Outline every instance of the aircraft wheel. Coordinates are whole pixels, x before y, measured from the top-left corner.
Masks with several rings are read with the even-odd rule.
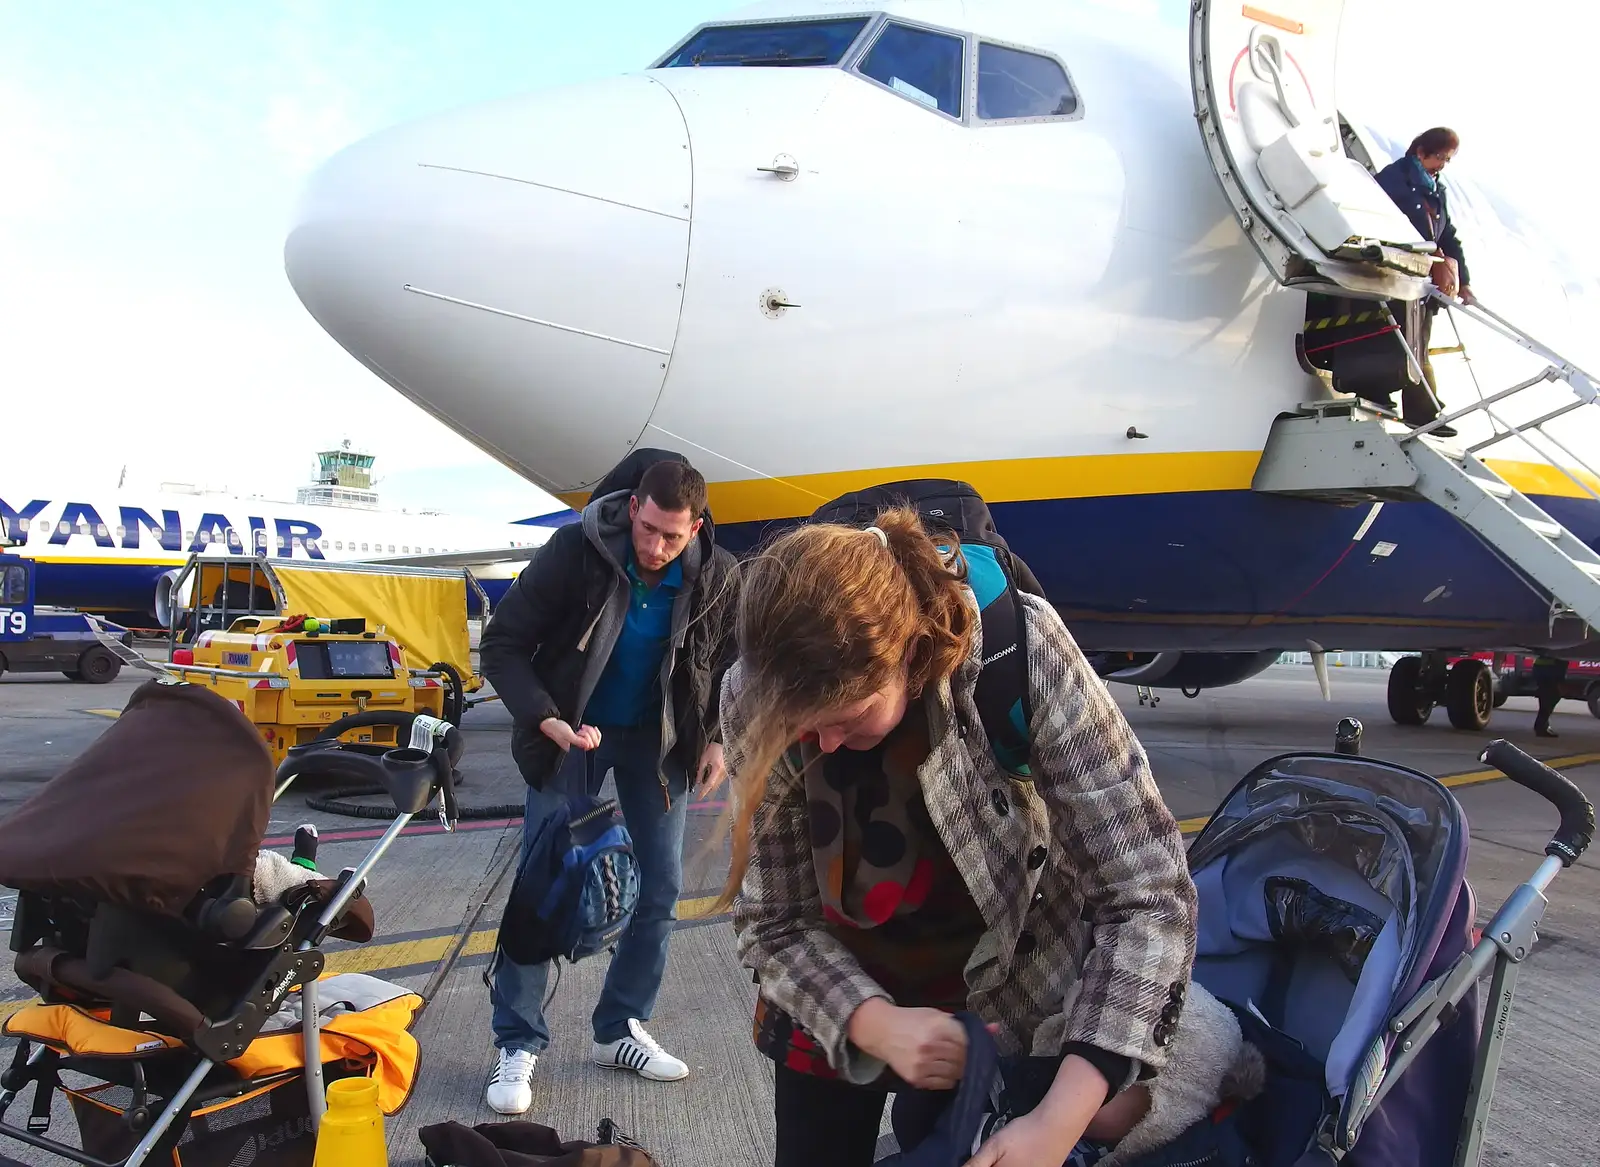
[[[1423,682],[1423,662],[1420,656],[1404,656],[1392,666],[1388,682],[1387,703],[1391,717],[1397,725],[1420,726],[1427,722],[1435,703],[1425,690]]]
[[[1493,677],[1486,663],[1475,659],[1463,659],[1454,665],[1449,674],[1447,684],[1447,709],[1452,725],[1460,730],[1480,731],[1489,724],[1493,707]]]
[[[1496,682],[1494,685],[1493,708],[1498,709],[1504,706],[1509,699],[1509,694],[1505,689],[1502,683]],[[1596,717],[1600,717],[1600,713],[1596,713]]]
[[[1600,684],[1590,689],[1586,696],[1587,704],[1592,716],[1600,719]],[[0,658],[0,668],[3,668],[3,658]]]
[[[122,662],[102,646],[95,646],[86,651],[79,659],[75,679],[90,684],[105,684],[115,679],[120,671]]]

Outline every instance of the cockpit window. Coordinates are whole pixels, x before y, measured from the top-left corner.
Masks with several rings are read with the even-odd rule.
[[[858,18],[715,26],[702,29],[661,64],[663,68],[712,66],[820,67],[837,65],[869,22],[871,17],[863,16]]]
[[[979,47],[977,117],[987,120],[1045,117],[1071,115],[1077,111],[1078,100],[1069,78],[1060,63],[1050,57],[983,42]]]
[[[889,23],[858,67],[862,74],[885,85],[896,92],[955,118],[960,118],[962,111],[965,42],[962,38],[921,28]]]

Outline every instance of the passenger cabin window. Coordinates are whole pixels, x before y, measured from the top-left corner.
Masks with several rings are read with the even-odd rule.
[[[869,17],[830,20],[713,26],[701,30],[659,66],[665,68],[716,66],[793,67],[821,67],[837,65],[868,23]]]
[[[861,73],[910,99],[955,118],[962,114],[964,39],[925,29],[889,23],[858,66]]]
[[[983,42],[979,47],[977,113],[979,119],[990,120],[1066,116],[1077,113],[1078,98],[1061,63],[1047,56]]]

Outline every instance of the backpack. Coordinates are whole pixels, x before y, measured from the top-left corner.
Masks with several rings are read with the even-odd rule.
[[[903,504],[915,507],[930,531],[947,530],[958,536],[968,572],[968,582],[979,605],[985,657],[973,697],[991,747],[1001,767],[1015,778],[1030,779],[1031,716],[1024,620],[1018,593],[1024,591],[1043,597],[1042,588],[1027,565],[1013,553],[996,528],[986,502],[971,485],[956,480],[926,479],[887,483],[842,495],[814,510],[811,520],[866,528],[884,508]]]
[[[532,831],[504,910],[497,939],[496,963],[502,954],[516,964],[535,964],[559,958],[572,962],[613,947],[628,928],[639,899],[640,875],[630,836],[614,801],[585,796],[559,800],[539,823],[524,825]]]
[[[688,459],[680,453],[659,448],[637,447],[624,456],[592,489],[586,502],[591,503],[597,499],[625,489],[632,491],[637,489],[646,471],[657,462],[672,461],[688,464]]]

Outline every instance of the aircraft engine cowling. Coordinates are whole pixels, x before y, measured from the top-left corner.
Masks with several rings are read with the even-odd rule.
[[[170,627],[174,610],[173,589],[180,572],[175,569],[165,573],[157,578],[154,590],[152,610],[160,627]]]
[[[1113,653],[1101,655],[1095,662],[1103,680],[1138,686],[1196,691],[1223,687],[1239,683],[1261,673],[1278,659],[1282,650],[1274,649],[1262,651],[1236,652],[1172,652],[1131,654]]]

